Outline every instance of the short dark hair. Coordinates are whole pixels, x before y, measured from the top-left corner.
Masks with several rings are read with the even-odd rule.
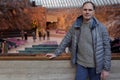
[[[85,4],[90,3],[92,4],[94,11],[96,8],[96,7],[94,3],[90,1],[87,1],[83,3],[82,8],[83,8]]]

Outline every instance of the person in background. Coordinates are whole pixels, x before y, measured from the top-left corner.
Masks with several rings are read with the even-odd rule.
[[[42,32],[43,41],[44,39],[45,41],[46,33],[46,32],[44,28],[43,28],[41,32]]]
[[[78,17],[72,26],[69,30],[64,38],[58,47],[55,51],[55,54],[49,53],[45,55],[50,59],[54,58],[58,56],[64,51],[66,47],[69,47],[69,50],[71,54],[71,61],[73,65],[76,65],[76,73],[75,80],[88,80],[88,78],[91,80],[106,80],[109,74],[111,66],[111,57],[110,42],[109,35],[105,26],[95,18],[94,14],[95,12],[95,6],[93,2],[89,1],[83,3],[82,10],[82,15]]]
[[[2,53],[2,42],[0,42],[0,53]]]
[[[50,31],[48,27],[46,30],[47,41],[48,40],[50,40]]]
[[[21,30],[21,38],[23,41],[24,37],[24,32],[25,31]]]
[[[36,40],[36,35],[34,31],[32,32],[33,42],[37,41]]]
[[[39,34],[39,40],[41,40],[42,34],[40,30],[38,34]]]
[[[2,50],[2,54],[4,54],[8,53],[8,47],[9,47],[7,42],[5,41],[2,42],[2,48],[1,46]]]
[[[24,32],[24,38],[26,42],[28,38],[28,36],[27,32]]]

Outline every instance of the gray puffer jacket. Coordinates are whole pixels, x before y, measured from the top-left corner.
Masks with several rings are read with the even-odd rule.
[[[104,27],[94,16],[92,19],[92,25],[91,30],[93,42],[93,44],[95,59],[96,73],[100,73],[103,70],[110,71],[111,63],[111,57],[110,42],[109,36],[107,31],[106,27]],[[69,48],[71,54],[71,58],[72,64],[76,64],[78,47],[77,44],[78,46],[78,41],[80,34],[80,29],[82,22],[83,18],[82,20],[83,17],[81,16],[79,17],[78,17],[73,25],[67,33],[66,35],[56,50],[55,53],[57,56],[61,54],[63,52],[64,52],[66,47],[70,47]]]

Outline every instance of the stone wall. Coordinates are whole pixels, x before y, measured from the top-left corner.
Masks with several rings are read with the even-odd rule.
[[[75,68],[72,68],[69,60],[44,60],[40,61],[42,60],[36,61],[38,60],[34,61],[30,60],[31,61],[0,61],[0,80],[74,80],[75,74]],[[119,80],[120,78],[120,70],[119,65],[120,67],[120,62],[119,60],[115,60],[115,62],[113,59],[112,64],[111,70],[110,74],[110,77],[106,80]]]
[[[78,8],[63,8],[65,9],[61,8],[63,9],[59,8],[61,9],[53,9],[47,10],[47,16],[52,15],[54,15],[57,19],[57,24],[56,29],[61,29],[68,30],[69,27],[70,29],[70,27],[74,22],[78,15],[79,17],[81,10]]]
[[[46,9],[43,7],[42,6],[38,7],[32,7],[27,3],[29,3],[28,0],[19,0],[21,1],[15,0],[6,0],[2,1],[2,0],[0,2],[0,25],[1,23],[0,28],[1,26],[0,30],[23,30],[21,29],[26,30],[28,30],[32,28],[33,27],[32,25],[32,21],[35,20],[38,22],[39,26],[46,26]]]
[[[120,6],[118,5],[111,5],[107,6],[108,5],[104,6],[98,7],[96,9],[95,15],[98,19],[99,20],[106,26],[109,32],[111,37],[120,37],[120,22],[119,24],[120,20],[120,14],[119,16],[120,10]],[[47,11],[47,16],[52,15],[56,16],[58,20],[56,28],[68,30],[69,27],[70,29],[70,27],[74,22],[76,18],[80,15],[81,15],[81,9],[79,8],[67,8],[63,9],[52,9]]]
[[[42,7],[30,7],[29,10],[29,12],[28,12],[31,17],[32,22],[33,21],[36,20],[37,22],[38,29],[39,28],[46,27],[46,8]]]

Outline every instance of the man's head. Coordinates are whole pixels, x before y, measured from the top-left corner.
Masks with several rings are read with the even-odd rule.
[[[94,3],[93,3],[89,1],[88,1],[84,3],[82,7],[82,11],[83,19],[86,21],[90,20],[92,16],[93,16],[95,11],[95,7]]]

